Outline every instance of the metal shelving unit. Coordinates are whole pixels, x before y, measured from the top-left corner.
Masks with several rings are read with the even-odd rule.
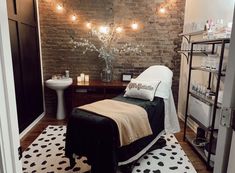
[[[197,51],[185,50],[181,50],[177,52],[182,54],[186,57],[187,61],[188,64],[188,60],[190,56],[190,54],[193,54],[199,56],[206,55],[211,52],[202,51],[204,50],[200,51],[199,50]],[[191,43],[191,40],[193,36],[195,36],[203,34],[205,31],[203,30],[198,31],[185,33],[183,33],[180,34],[178,35],[183,37],[188,41],[186,42]]]
[[[204,149],[200,147],[194,147],[194,149],[204,161],[207,161],[207,157],[204,152]],[[193,137],[187,136],[186,135],[186,139],[191,146],[194,146],[193,139]],[[211,161],[210,160],[209,165],[211,168],[214,167],[214,162]]]
[[[194,36],[203,34],[205,31],[204,30],[201,30],[193,32],[183,33],[179,34],[179,36],[182,36],[188,40],[188,42],[191,42],[191,37]]]
[[[189,91],[189,95],[190,93],[191,95],[199,100],[201,100],[203,102],[210,104],[212,107],[214,104],[214,100],[203,95],[195,93],[194,91]],[[220,105],[222,104],[217,102],[217,108],[221,108],[222,105]]]
[[[205,68],[199,67],[192,67],[192,70],[196,70],[208,72],[223,76],[225,76],[225,71],[221,71],[220,75],[218,70],[213,70]]]
[[[209,54],[212,53],[207,51],[201,50],[196,50],[198,51],[193,51],[193,55],[196,56],[204,56]],[[183,54],[187,59],[188,60],[189,55],[190,57],[191,51],[192,50],[181,50],[176,52]]]
[[[213,136],[216,117],[216,110],[221,108],[221,104],[217,102],[218,98],[218,94],[220,87],[221,76],[225,76],[225,71],[222,71],[222,66],[224,58],[224,54],[225,46],[226,44],[230,43],[230,39],[225,38],[227,39],[221,39],[209,40],[192,42],[191,45],[191,51],[189,54],[189,73],[188,71],[189,76],[188,80],[187,97],[186,106],[185,117],[184,136],[184,140],[188,142],[201,157],[206,163],[208,169],[213,168],[214,164],[211,160],[211,152]],[[200,44],[208,44],[212,45],[212,48],[211,53],[214,54],[215,49],[215,45],[220,45],[221,47],[220,57],[219,62],[219,69],[217,70],[212,70],[204,68],[193,66],[193,56],[194,58],[193,50],[194,46]],[[211,89],[212,83],[212,76],[215,75],[217,76],[216,85],[215,92],[214,90],[215,96],[213,100],[205,96],[192,91],[190,91],[191,77],[192,70],[193,71],[197,71],[195,70],[202,71],[209,74],[208,77],[208,89]],[[212,106],[212,121],[209,127],[205,127],[202,123],[192,116],[188,114],[189,98],[190,95],[195,98],[199,100]],[[208,138],[209,143],[209,147],[208,156],[205,155],[204,150],[203,148],[194,145],[192,136],[187,135],[187,131],[188,119],[189,118],[196,123],[202,128],[206,131],[210,131],[209,140]]]

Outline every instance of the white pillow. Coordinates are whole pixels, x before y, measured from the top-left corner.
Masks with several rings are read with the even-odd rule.
[[[159,85],[157,90],[155,94],[155,96],[160,97],[166,99],[168,99],[170,95],[171,91],[172,81],[173,73],[168,67],[160,65],[153,65],[155,66],[151,66],[139,75],[136,79],[146,81],[161,81],[160,85]]]
[[[158,87],[161,82],[162,81],[155,81],[151,82],[134,79],[131,79],[131,80],[126,89],[126,91],[124,95],[124,97],[140,98],[138,99],[140,99],[153,101],[155,94],[156,91]]]

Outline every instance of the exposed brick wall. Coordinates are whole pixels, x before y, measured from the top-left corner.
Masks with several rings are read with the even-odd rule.
[[[180,49],[181,39],[178,34],[182,32],[183,27],[185,0],[166,0],[161,3],[157,0],[149,0],[145,1],[141,0],[86,0],[85,1],[71,0],[65,1],[64,6],[64,12],[57,13],[54,1],[44,0],[40,0],[39,5],[40,22],[42,45],[43,68],[45,80],[49,78],[54,74],[63,73],[66,69],[70,70],[70,74],[74,79],[82,72],[89,74],[91,79],[100,79],[100,72],[104,64],[97,56],[97,53],[88,53],[83,55],[81,50],[77,49],[73,51],[70,43],[70,36],[75,36],[77,39],[82,37],[97,42],[88,32],[84,24],[87,21],[91,21],[97,25],[107,24],[112,22],[121,24],[129,27],[131,22],[136,21],[141,25],[141,29],[134,32],[128,27],[120,40],[117,44],[120,45],[126,42],[130,42],[144,45],[144,50],[141,56],[128,55],[115,57],[113,64],[114,74],[114,79],[120,79],[121,73],[126,72],[132,72],[136,76],[149,66],[157,64],[162,64],[167,66],[174,71],[173,86],[173,90],[175,101],[178,101],[178,92],[180,68],[180,55],[175,51]],[[45,92],[47,113],[54,115],[56,110],[56,100],[55,93],[46,88]],[[79,21],[74,23],[68,17],[75,11],[79,16]],[[163,15],[158,13],[158,8],[163,4],[167,5],[166,9],[167,13]]]

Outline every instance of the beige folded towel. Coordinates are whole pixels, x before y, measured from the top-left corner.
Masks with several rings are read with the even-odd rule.
[[[127,145],[141,138],[152,134],[152,131],[149,122],[147,112],[142,107],[124,102],[107,99],[105,100],[99,101],[79,107],[80,109],[95,113],[106,117],[110,118],[115,121],[118,127],[120,140],[120,145],[123,146]]]

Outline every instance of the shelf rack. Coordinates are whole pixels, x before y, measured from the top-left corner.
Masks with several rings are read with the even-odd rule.
[[[190,44],[191,41],[191,37],[194,36],[203,34],[205,31],[204,30],[200,30],[198,31],[193,32],[183,33],[179,34],[179,36],[183,36]]]
[[[192,146],[194,146],[193,148],[195,152],[196,151],[202,159],[206,162],[207,162],[207,157],[205,153],[204,154],[204,149],[201,147],[195,147],[194,143],[193,144],[193,140],[194,138],[190,136],[186,136],[186,139],[188,143]],[[210,161],[209,164],[210,168],[213,168],[214,166],[214,162]]]
[[[196,70],[208,72],[219,75],[224,76],[225,76],[225,71],[221,71],[221,72],[220,74],[218,70],[214,70],[200,67],[193,67],[190,69],[195,70]]]
[[[220,86],[220,83],[221,77],[226,75],[226,71],[222,71],[222,67],[224,56],[225,45],[229,43],[230,43],[230,39],[226,38],[224,39],[206,40],[202,41],[198,41],[192,42],[191,47],[191,52],[189,52],[189,68],[188,75],[189,73],[187,93],[186,108],[185,115],[184,136],[184,140],[188,142],[194,149],[202,158],[206,163],[208,169],[212,168],[214,165],[212,161],[211,160],[211,154],[212,142],[215,129],[214,128],[216,117],[216,110],[221,108],[221,104],[217,102],[218,98],[218,94]],[[194,54],[193,49],[196,44],[211,44],[212,48],[211,53],[214,54],[215,49],[215,45],[221,44],[221,49],[219,63],[219,68],[218,70],[214,70],[198,67],[196,67],[192,65]],[[190,91],[191,77],[191,72],[194,70],[203,71],[209,74],[208,79],[209,77],[208,84],[208,89],[211,89],[212,81],[212,75],[217,75],[217,78],[215,92],[215,97],[213,100],[205,96],[196,93],[192,91]],[[212,106],[212,121],[209,128],[204,126],[202,123],[192,116],[188,114],[189,98],[190,95],[197,99],[198,99]],[[208,156],[206,156],[203,149],[194,145],[192,141],[194,139],[188,135],[187,134],[187,124],[188,118],[189,118],[196,123],[202,128],[207,131],[210,131],[209,140],[209,147]]]
[[[199,100],[201,100],[201,101],[209,104],[210,106],[214,106],[214,100],[207,97],[203,95],[199,94],[197,94],[197,93],[193,91],[189,91],[189,95],[190,93],[191,95]],[[221,108],[222,106],[222,104],[217,102],[217,108]]]
[[[199,31],[184,33],[179,34],[179,36],[180,36],[186,39],[188,43],[191,43],[191,40],[192,36],[195,36],[203,34],[205,31],[203,30],[199,30]],[[177,51],[177,52],[182,54],[186,57],[187,61],[188,64],[188,60],[189,58],[191,53],[196,54],[199,56],[203,55],[207,55],[208,53],[209,52],[201,51],[193,51],[193,52],[190,50],[179,50],[181,51]]]
[[[202,50],[199,51],[193,51],[193,53],[192,51],[193,55],[198,56],[205,56],[206,54],[206,56],[212,52],[210,52]],[[191,54],[191,51],[192,50],[181,50],[176,52],[183,54],[187,57]]]

